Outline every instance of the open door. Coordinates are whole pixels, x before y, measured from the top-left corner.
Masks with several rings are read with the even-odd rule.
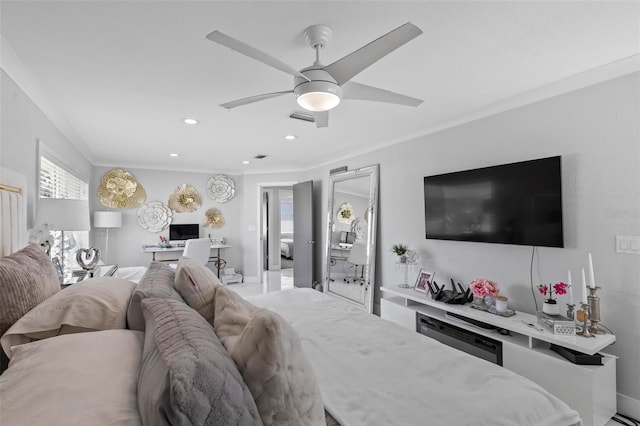
[[[314,259],[315,249],[314,226],[313,191],[313,181],[308,181],[293,185],[293,205],[294,227],[294,254],[293,258],[294,268],[294,287],[312,287],[314,272]]]

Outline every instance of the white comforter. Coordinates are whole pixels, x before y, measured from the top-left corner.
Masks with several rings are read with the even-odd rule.
[[[319,380],[326,408],[343,426],[406,425],[460,426],[465,425],[543,425],[547,426],[580,424],[579,415],[563,402],[529,380],[501,367],[444,345],[434,340],[362,311],[339,299],[308,289],[295,289],[251,297],[250,301],[256,305],[276,311],[290,322],[299,334]]]

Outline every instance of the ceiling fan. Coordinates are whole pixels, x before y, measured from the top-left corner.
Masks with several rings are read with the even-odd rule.
[[[326,46],[331,37],[331,29],[324,25],[314,25],[305,29],[304,34],[311,47],[316,50],[316,60],[312,65],[299,71],[272,56],[219,31],[212,31],[206,38],[265,64],[294,76],[294,86],[292,90],[268,93],[249,97],[221,104],[224,108],[229,109],[259,101],[291,93],[295,94],[297,102],[301,107],[312,112],[317,127],[328,127],[328,111],[338,105],[342,99],[366,100],[390,103],[416,107],[421,104],[422,100],[386,90],[350,81],[353,77],[380,59],[423,33],[418,27],[408,22],[338,60],[329,65],[321,65],[319,58],[320,49]]]

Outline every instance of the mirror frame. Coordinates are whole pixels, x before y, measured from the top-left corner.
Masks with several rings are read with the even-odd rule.
[[[326,250],[325,257],[325,274],[323,282],[324,293],[329,294],[350,302],[371,313],[373,312],[375,285],[376,232],[377,224],[378,193],[379,177],[379,164],[368,166],[352,170],[330,174],[329,179],[328,207],[325,246]],[[369,197],[368,201],[369,219],[367,222],[367,264],[364,270],[363,275],[366,283],[368,283],[368,291],[364,303],[354,300],[331,291],[330,279],[331,261],[331,246],[332,234],[336,219],[334,212],[336,207],[334,197],[335,187],[337,183],[363,177],[369,177]]]

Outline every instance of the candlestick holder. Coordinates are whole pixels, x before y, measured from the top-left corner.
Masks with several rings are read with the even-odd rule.
[[[594,334],[605,334],[598,326],[598,322],[600,322],[600,299],[597,295],[597,290],[602,287],[594,286],[596,287],[589,287],[589,291],[590,293],[587,298],[590,310],[589,317],[590,322],[589,331]]]
[[[595,335],[590,333],[588,325],[589,312],[590,312],[589,304],[582,303],[581,306],[583,313],[583,322],[582,331],[576,334],[585,337],[595,337]]]
[[[573,320],[575,319],[574,310],[575,305],[573,304],[566,304],[567,308],[566,315],[568,319]]]

